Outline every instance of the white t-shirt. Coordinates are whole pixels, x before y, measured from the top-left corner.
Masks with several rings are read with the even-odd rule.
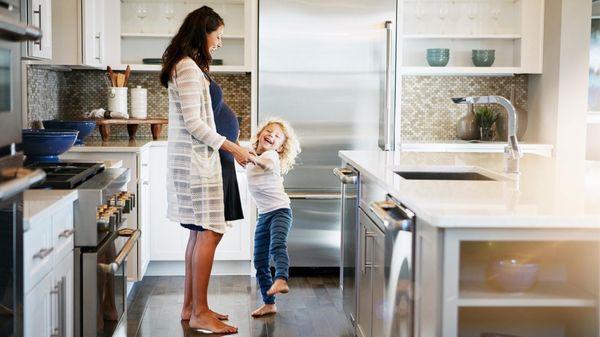
[[[265,170],[256,165],[250,163],[246,166],[248,186],[251,195],[258,207],[259,214],[263,214],[281,208],[290,208],[290,200],[284,190],[283,181],[281,174],[281,169],[279,156],[276,151],[272,150],[263,152],[258,159],[270,159],[273,163],[273,170]]]

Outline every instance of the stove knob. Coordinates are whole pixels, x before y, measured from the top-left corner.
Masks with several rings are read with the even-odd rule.
[[[131,198],[127,198],[126,200],[125,198],[125,209],[124,207],[125,213],[130,213],[132,209],[132,202]]]
[[[97,222],[97,228],[98,232],[107,232],[110,230],[110,226],[108,220],[104,218],[100,218]]]

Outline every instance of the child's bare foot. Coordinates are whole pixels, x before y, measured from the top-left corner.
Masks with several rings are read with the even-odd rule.
[[[272,296],[279,293],[284,294],[288,293],[289,291],[289,287],[286,280],[282,279],[276,279],[272,286],[270,288],[267,292],[267,295]]]
[[[192,315],[190,319],[189,325],[191,329],[200,331],[204,333],[217,333],[224,334],[237,333],[238,329],[236,327],[228,325],[224,323],[215,317],[213,312],[209,310],[199,314],[200,315]]]
[[[192,313],[191,307],[185,307],[182,309],[181,316],[181,320],[184,321],[189,321],[191,316],[191,311]],[[211,310],[209,310],[215,318],[219,319],[220,320],[228,320],[228,315],[218,313]]]
[[[261,307],[252,312],[252,317],[259,317],[270,314],[274,314],[278,311],[275,304],[263,304]]]

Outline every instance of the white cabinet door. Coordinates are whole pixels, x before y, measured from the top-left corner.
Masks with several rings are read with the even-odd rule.
[[[30,16],[30,24],[40,29],[43,35],[40,41],[30,42],[28,48],[30,58],[31,57],[46,59],[52,59],[52,12],[51,14],[52,7],[51,0],[31,0]]]
[[[53,321],[52,316],[55,301],[53,291],[52,274],[50,273],[25,295],[24,304],[24,336],[49,336],[53,333],[56,326]]]
[[[151,217],[150,190],[149,180],[146,178],[141,180],[139,198],[139,224],[138,226],[141,231],[141,236],[138,247],[140,248],[140,278],[143,278],[148,266],[150,259],[150,251],[151,247],[150,242],[150,221]]]
[[[250,210],[248,206],[247,183],[245,170],[239,168],[236,173],[244,216],[245,218],[240,220],[234,221],[230,224],[232,225],[224,235],[215,252],[215,260],[250,260],[251,241],[250,234],[251,232],[249,218],[250,214]]]
[[[73,337],[74,325],[72,318],[74,314],[74,260],[73,251],[55,264],[53,272],[53,288],[55,295],[53,299],[54,303],[53,310],[53,316],[54,326],[60,330],[58,336]]]
[[[178,224],[167,219],[167,196],[166,185],[167,169],[166,164],[167,148],[163,146],[151,147],[150,158],[150,193],[152,197],[150,201],[151,251],[151,260],[166,261],[183,261],[185,257],[185,252],[189,231],[183,228]],[[247,203],[247,185],[244,171],[238,171],[238,183],[244,211],[245,219],[232,222],[232,227],[226,232],[218,246],[215,255],[215,260],[250,260],[250,250],[251,245],[250,238],[250,228],[248,219],[250,212]]]
[[[178,224],[167,219],[167,192],[166,187],[167,167],[166,163],[167,153],[167,146],[150,147],[150,193],[152,197],[150,201],[150,220],[151,260],[156,261],[181,261],[185,259],[185,250],[189,231],[185,229]]]
[[[104,0],[83,0],[83,64],[91,66],[99,66],[103,64],[105,59],[104,52],[105,49],[104,44]]]

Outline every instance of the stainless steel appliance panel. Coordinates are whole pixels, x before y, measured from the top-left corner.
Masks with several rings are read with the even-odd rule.
[[[385,238],[378,250],[382,258],[376,265],[381,264],[382,270],[373,274],[381,275],[381,281],[384,281],[385,286],[380,288],[385,290],[381,299],[383,301],[374,300],[374,311],[382,313],[381,321],[372,326],[382,329],[377,331],[377,336],[390,337],[412,337],[414,328],[414,300],[412,296],[414,284],[414,236],[415,214],[389,196],[386,201],[372,203],[370,207],[370,214],[377,225],[385,229]],[[381,304],[380,309],[375,305]]]
[[[340,283],[342,290],[342,296],[343,308],[345,313],[354,328],[356,324],[357,310],[357,296],[356,279],[358,275],[356,271],[358,258],[357,256],[358,214],[358,195],[360,187],[358,183],[359,179],[358,172],[349,166],[338,169],[334,169],[334,174],[341,180],[342,200],[341,223],[341,254]]]
[[[326,194],[301,191],[288,191],[291,201],[291,206],[293,210],[293,223],[288,238],[288,251],[290,258],[290,266],[295,267],[338,267],[340,262],[340,195],[336,191]]]
[[[131,233],[124,234],[114,233],[96,250],[90,251],[83,251],[80,257],[75,259],[80,263],[76,265],[75,276],[82,281],[76,284],[76,294],[75,298],[81,301],[76,303],[75,317],[81,320],[81,330],[76,331],[81,337],[113,336],[113,332],[118,328],[120,322],[125,316],[127,308],[126,293],[127,289],[126,264],[127,257],[137,242],[140,232],[136,230]]]
[[[338,150],[376,149],[378,144],[379,118],[386,106],[386,63],[388,56],[388,31],[385,26],[385,22],[396,18],[395,0],[350,0],[325,2],[318,0],[260,0],[259,5],[258,98],[259,121],[263,121],[272,116],[282,117],[290,122],[300,137],[303,151],[299,158],[299,166],[286,177],[286,189],[312,188],[317,189],[338,189],[338,183],[331,175],[331,170],[339,163]]]

